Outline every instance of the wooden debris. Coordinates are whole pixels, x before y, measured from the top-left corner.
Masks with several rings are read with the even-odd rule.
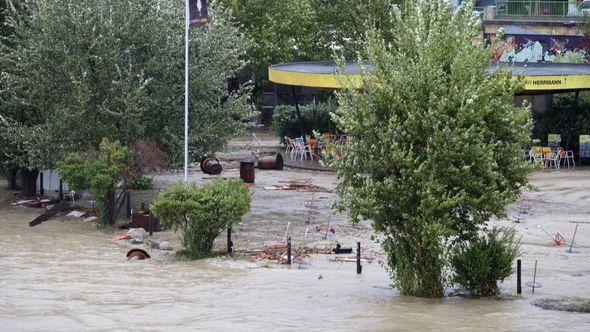
[[[43,222],[48,220],[56,215],[62,211],[67,209],[68,207],[68,203],[63,201],[53,205],[51,208],[47,209],[46,207],[46,212],[40,216],[31,221],[28,225],[32,227],[40,224]]]
[[[264,187],[265,190],[291,190],[299,192],[310,192],[314,193],[317,192],[330,193],[333,191],[316,185],[311,183],[311,179],[306,179],[304,180],[290,180],[280,181],[276,184],[271,186]]]

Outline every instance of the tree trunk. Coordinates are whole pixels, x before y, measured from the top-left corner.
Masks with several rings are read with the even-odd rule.
[[[18,169],[11,169],[7,171],[8,183],[8,189],[11,190],[17,190],[17,175]]]
[[[101,220],[103,224],[110,224],[114,223],[115,198],[115,189],[110,187],[105,195],[101,213]]]
[[[23,196],[31,197],[37,195],[37,179],[40,172],[36,169],[31,170],[22,168],[21,171],[22,187],[21,192]]]

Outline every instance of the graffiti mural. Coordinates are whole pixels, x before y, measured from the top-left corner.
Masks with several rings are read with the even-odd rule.
[[[583,46],[583,38],[576,36],[557,36],[535,35],[505,35],[493,57],[493,61],[504,62],[555,62],[578,63],[588,63],[588,55],[587,51]]]

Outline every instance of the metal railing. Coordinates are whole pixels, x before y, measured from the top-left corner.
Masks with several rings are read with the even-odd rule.
[[[584,15],[578,10],[578,4],[567,0],[554,0],[550,1],[536,0],[496,0],[496,17],[526,17],[535,18],[544,17],[551,18],[580,17]]]

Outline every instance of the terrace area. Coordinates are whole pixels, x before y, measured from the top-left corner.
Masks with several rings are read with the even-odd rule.
[[[564,21],[571,21],[576,22],[582,20],[584,14],[590,14],[590,1],[554,0],[496,0],[495,5],[484,8],[484,19],[505,20],[525,20]]]

